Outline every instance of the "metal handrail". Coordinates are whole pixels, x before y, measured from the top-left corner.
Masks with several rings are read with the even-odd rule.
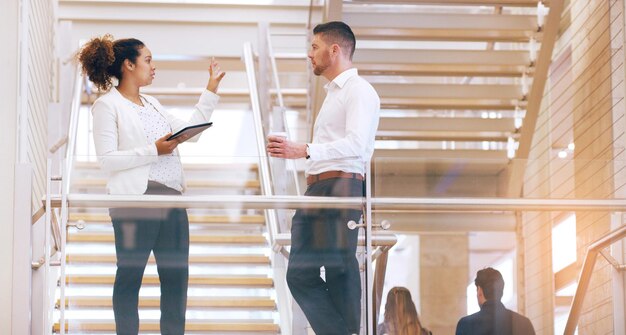
[[[45,214],[45,204],[43,204],[32,216],[31,220],[31,224],[33,225],[41,219]]]
[[[68,136],[66,135],[61,138],[51,147],[50,146],[49,152],[52,154],[56,153],[60,148],[66,144],[67,144],[68,140]]]
[[[395,245],[397,241],[397,237],[395,234],[385,233],[378,233],[373,235],[372,240],[372,245],[375,246],[391,247]],[[277,234],[275,244],[277,246],[287,246],[291,245],[291,235],[292,234],[288,233]],[[366,245],[366,240],[364,235],[358,235],[357,245],[362,246]]]
[[[285,107],[281,89],[280,84],[277,67],[275,56],[273,51],[273,47],[271,39],[271,34],[268,28],[266,31],[266,38],[268,49],[268,53],[272,70],[273,77],[276,89],[278,104],[281,108]]]
[[[573,335],[575,332],[583,305],[583,302],[589,286],[591,278],[598,254],[603,249],[625,237],[626,237],[626,225],[624,225],[612,231],[588,246],[585,258],[578,282],[576,292],[574,296],[564,333],[564,335]]]
[[[243,47],[243,56],[245,65],[250,96],[257,147],[259,158],[259,176],[262,194],[271,196],[273,193],[269,169],[269,163],[265,147],[265,138],[262,126],[262,119],[256,78],[254,64],[254,57],[251,42],[246,42]],[[274,237],[277,233],[277,220],[275,212],[266,212],[270,240],[273,241]]]
[[[423,211],[434,210],[438,210],[452,212],[461,212],[484,211],[490,212],[509,211],[605,211],[622,211],[626,210],[626,199],[572,199],[528,198],[416,198],[394,198],[380,197],[378,198],[372,198],[372,204],[376,209],[389,210]]]
[[[243,47],[243,58],[245,65],[247,80],[249,88],[257,148],[259,156],[259,176],[262,194],[270,197],[273,193],[273,189],[271,183],[270,167],[265,147],[265,136],[263,130],[262,115],[255,73],[253,49],[250,42],[246,42]],[[277,301],[282,300],[278,307],[280,318],[281,329],[285,329],[285,333],[290,334],[286,330],[292,319],[292,312],[289,306],[289,299],[286,293],[287,288],[279,282],[275,282],[277,297]],[[278,225],[278,216],[276,210],[266,207],[264,211],[270,245],[273,245],[275,238],[279,232]],[[276,260],[273,259],[274,267],[276,272],[276,261],[279,264],[285,261],[280,259]]]
[[[77,65],[75,71],[72,101],[70,111],[70,120],[68,129],[66,153],[65,156],[65,164],[63,174],[63,188],[65,193],[69,193],[69,190],[71,178],[71,173],[73,166],[73,158],[75,151],[76,141],[76,137],[78,126],[79,113],[81,104],[81,96],[83,85],[83,77],[79,65]]]
[[[62,166],[62,191],[61,218],[60,251],[61,255],[60,260],[60,277],[65,279],[66,255],[66,236],[69,206],[68,207],[67,197],[70,191],[71,181],[71,175],[73,168],[74,157],[78,127],[79,115],[81,103],[81,98],[83,87],[83,75],[79,64],[77,64],[75,70],[73,93],[70,111],[70,120],[68,130],[66,152],[65,159]],[[65,304],[61,304],[59,312],[60,335],[65,335]],[[60,297],[61,301],[65,301],[65,290],[66,286],[64,283],[60,285]]]
[[[287,122],[285,111],[284,101],[280,84],[277,65],[272,43],[271,38],[271,34],[269,28],[266,31],[266,38],[268,50],[268,54],[270,61],[276,92],[279,107],[281,108],[281,120],[288,139],[292,139],[290,132]],[[300,184],[298,178],[298,173],[296,163],[292,159],[292,167],[294,184],[297,196],[301,194]]]
[[[361,209],[365,199],[360,197],[328,197],[296,196],[254,195],[182,195],[178,196],[156,195],[119,195],[97,194],[77,194],[69,193],[67,197],[68,206],[73,207],[83,206],[100,208],[117,207],[138,207],[161,208],[166,207],[189,208],[224,209],[236,208],[243,209],[265,209],[334,208]],[[371,202],[374,210],[402,210],[414,212],[438,210],[453,212],[477,212],[528,211],[626,211],[626,199],[556,199],[488,198],[398,198],[372,197]],[[60,207],[62,200],[61,195],[57,194],[49,196],[53,207]]]

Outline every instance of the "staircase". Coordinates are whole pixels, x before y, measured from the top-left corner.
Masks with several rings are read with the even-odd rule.
[[[521,178],[520,171],[514,169],[513,159],[525,159],[534,129],[558,23],[548,21],[547,8],[537,1],[517,0],[427,1],[356,0],[342,2],[342,19],[351,26],[358,40],[353,63],[375,88],[381,97],[381,117],[373,166],[378,176],[400,174],[415,176],[416,180],[411,196],[492,196],[507,194],[518,196],[512,183]],[[390,188],[379,187],[379,192],[394,193],[390,183]],[[455,180],[447,187],[438,181],[447,179]],[[562,2],[552,1],[545,6]],[[554,10],[560,13],[561,4]]]
[[[190,209],[190,270],[186,334],[280,334],[269,256],[271,251],[265,236],[265,219],[262,212],[243,210],[212,210]],[[116,266],[113,229],[106,209],[84,208],[72,208],[68,223],[85,227],[81,231],[74,226],[67,231],[66,301],[62,302],[57,299],[56,308],[65,303],[66,334],[111,334],[115,333],[111,298]],[[256,164],[237,163],[225,164],[184,164],[189,194],[259,194],[259,184]],[[141,334],[159,334],[159,281],[152,255],[145,272],[139,303],[140,329]],[[72,186],[72,193],[104,194],[105,177],[94,162],[76,163]],[[53,326],[56,333],[61,330],[58,322]]]

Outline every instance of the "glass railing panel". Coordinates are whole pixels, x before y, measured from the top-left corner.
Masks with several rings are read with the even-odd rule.
[[[184,229],[165,232],[163,223],[186,212],[189,223],[189,285],[186,315],[187,330],[201,332],[216,329],[233,329],[243,332],[250,329],[262,330],[268,333],[278,333],[283,328],[300,324],[308,328],[306,318],[294,319],[293,300],[287,282],[288,255],[292,250],[291,232],[296,211],[300,207],[300,226],[310,229],[308,222],[313,220],[323,235],[334,239],[343,234],[364,235],[363,228],[348,229],[348,220],[359,225],[364,201],[361,190],[342,194],[362,184],[363,180],[340,178],[335,186],[330,178],[319,181],[325,184],[330,183],[339,198],[303,201],[288,191],[277,195],[278,199],[264,196],[260,176],[259,156],[216,156],[186,155],[182,164],[187,188],[183,197],[173,194],[156,185],[149,184],[149,195],[133,194],[132,178],[116,185],[115,176],[103,171],[101,163],[111,159],[91,156],[76,156],[69,197],[69,212],[65,275],[65,317],[69,334],[115,333],[113,305],[116,276],[122,264],[140,268],[147,261],[139,294],[139,316],[141,333],[157,333],[161,316],[159,302],[163,299],[159,281],[159,270],[153,249],[160,237],[176,239],[173,247],[162,254],[164,272],[171,265],[177,274],[185,271],[184,261],[178,260],[177,246],[184,245]],[[356,267],[356,279],[339,291],[356,290],[361,304],[355,310],[362,310],[358,326],[365,330],[365,281],[366,257],[364,245],[353,251],[351,264]],[[314,244],[320,253],[307,259],[316,261],[330,258],[330,263],[346,260],[327,253]],[[125,165],[137,157],[114,157]],[[350,211],[349,220],[336,218],[340,214]],[[329,216],[329,220],[319,218],[319,213]],[[60,317],[60,300],[55,321]],[[319,275],[327,276],[323,267]],[[137,255],[144,247],[144,256]],[[303,180],[302,193],[307,189]],[[118,194],[110,195],[108,188]],[[176,227],[185,226],[181,220]],[[319,243],[328,243],[325,237]]]
[[[475,279],[479,270],[490,266],[502,273],[504,284],[502,302],[507,308],[527,316],[538,333],[562,334],[573,309],[587,250],[610,232],[623,229],[626,200],[623,190],[623,161],[573,159],[570,149],[554,150],[554,157],[534,160],[513,160],[488,158],[493,153],[469,155],[465,152],[457,152],[458,158],[447,158],[455,151],[407,150],[398,148],[396,152],[377,151],[372,165],[373,177],[373,226],[384,222],[390,225],[389,232],[397,236],[398,242],[389,252],[379,315],[379,325],[393,319],[393,312],[385,308],[394,287],[402,287],[409,291],[422,325],[435,333],[454,333],[460,318],[480,311]],[[588,282],[587,294],[579,306],[578,333],[582,334],[600,330],[615,334],[623,329],[624,301],[623,274],[617,271],[625,262],[621,236],[614,244],[599,251]],[[405,158],[410,155],[424,154],[424,158]]]
[[[541,161],[509,161],[510,166],[522,165],[526,168],[522,192],[539,207],[543,199],[560,200],[538,210],[527,203],[511,202],[505,207],[500,201],[510,199],[495,191],[507,184],[501,172],[493,175],[493,181],[487,180],[485,168],[469,169],[472,164],[479,166],[490,162],[464,160],[446,165],[465,167],[434,173],[424,167],[435,168],[422,160],[377,158],[372,163],[372,249],[373,257],[372,272],[366,277],[367,257],[365,246],[359,246],[356,253],[361,275],[361,334],[384,323],[388,292],[394,287],[405,287],[410,292],[424,326],[436,333],[453,332],[460,317],[477,311],[476,289],[473,283],[477,271],[485,267],[494,267],[502,273],[505,282],[506,306],[529,317],[537,331],[562,333],[571,305],[587,247],[611,230],[623,225],[621,185],[621,162],[577,160],[550,162],[548,171],[540,169]],[[362,198],[329,204],[301,201],[290,197],[289,191],[277,195],[280,199],[263,198],[258,175],[258,156],[227,157],[197,155],[194,162],[183,162],[189,201],[178,205],[174,199],[170,205],[186,207],[190,223],[189,294],[186,316],[189,329],[201,329],[218,323],[246,325],[250,319],[268,331],[307,324],[293,307],[291,293],[287,284],[287,255],[292,249],[291,230],[297,207],[321,207],[331,211],[343,205],[357,209],[368,200]],[[112,297],[116,270],[115,237],[107,206],[98,200],[82,206],[79,198],[71,198],[67,250],[65,317],[71,334],[89,334],[97,331],[114,332]],[[599,255],[581,312],[606,304],[619,305],[623,291],[609,261]],[[140,316],[142,333],[156,333],[160,313],[157,301],[160,297],[157,268],[152,255],[147,264],[140,296]],[[97,157],[77,156],[70,195],[105,195],[108,176],[96,163]],[[624,263],[623,250],[613,246],[607,249],[619,265]],[[545,176],[537,189],[531,192],[530,185],[535,175]],[[265,208],[275,208],[275,226],[270,224]],[[594,319],[583,318],[579,327],[589,330]],[[613,309],[604,317],[619,318],[619,309]],[[586,199],[596,207],[581,207],[580,199]],[[609,210],[595,200],[613,201]],[[366,294],[368,280],[372,280],[372,291]],[[253,203],[248,196],[258,196],[261,202]],[[363,228],[357,228],[361,237],[366,236]],[[373,314],[367,314],[369,300]],[[80,231],[72,225],[85,226]]]
[[[162,195],[172,200],[168,211],[168,203],[158,195],[150,195],[152,201],[135,205],[117,201],[117,206],[108,206],[106,200],[132,194],[132,186],[112,186],[120,195],[107,195],[107,182],[113,182],[109,173],[102,171],[97,157],[77,157],[70,195],[70,225],[79,224],[83,230],[71,227],[68,232],[66,278],[66,306],[65,316],[70,334],[115,333],[113,305],[116,273],[123,267],[118,264],[129,263],[130,268],[139,267],[147,260],[139,297],[139,316],[141,333],[158,333],[161,314],[158,303],[164,299],[156,259],[163,263],[161,271],[171,272],[173,278],[188,271],[189,280],[186,305],[187,329],[198,332],[235,330],[243,332],[254,326],[269,333],[278,333],[279,325],[274,296],[273,271],[270,260],[271,248],[264,208],[248,206],[236,197],[261,195],[258,156],[244,156],[236,157],[187,155],[183,160],[182,166],[187,188],[184,194],[191,200],[201,197],[213,198],[212,203],[205,206],[196,202],[190,205],[176,203],[177,195]],[[100,196],[97,200],[85,205],[80,205],[80,196]],[[181,216],[181,210],[187,214],[189,227],[187,236]],[[189,252],[188,270],[183,257],[186,237]],[[163,189],[149,184],[150,193],[160,193]],[[133,294],[121,289],[121,302]],[[138,195],[130,201],[145,199],[149,196]],[[122,158],[122,163],[137,158],[130,156]],[[218,201],[222,198],[229,198],[226,204]],[[117,280],[121,283],[133,282],[128,280]],[[168,231],[166,221],[171,226]]]
[[[626,180],[623,160],[571,159],[573,153],[566,148],[553,151],[553,157],[542,159],[524,160],[507,158],[507,151],[487,150],[457,150],[430,148],[422,148],[418,146],[394,146],[377,149],[372,165],[374,178],[373,187],[375,197],[408,198],[414,197],[437,198],[471,197],[496,198],[538,198],[571,199],[581,198],[590,199],[618,199],[626,197],[623,186]]]

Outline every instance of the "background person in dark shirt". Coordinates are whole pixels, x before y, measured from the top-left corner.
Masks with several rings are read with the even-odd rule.
[[[456,335],[470,334],[475,335],[534,335],[535,331],[529,319],[517,313],[507,309],[500,301],[503,295],[504,281],[500,272],[492,268],[485,268],[477,272],[475,283],[477,290],[477,298],[481,310],[478,312],[460,319],[457,325],[456,331]]]

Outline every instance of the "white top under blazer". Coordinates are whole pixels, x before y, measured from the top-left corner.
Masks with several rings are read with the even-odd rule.
[[[183,188],[183,169],[180,157],[173,152],[168,154],[159,155],[157,162],[151,164],[151,168],[148,179],[150,181],[154,181],[181,192]],[[167,120],[155,107],[142,97],[142,106],[129,101],[128,105],[132,107],[140,116],[148,142],[155,142],[165,134],[171,131],[171,127]]]
[[[146,191],[152,164],[158,161],[158,155],[155,143],[148,140],[144,130],[144,126],[137,111],[133,109],[130,101],[121,95],[121,94],[114,86],[110,91],[95,101],[91,109],[93,117],[93,137],[98,161],[102,169],[110,174],[107,184],[107,190],[108,194],[129,195],[140,195]],[[212,113],[219,100],[219,96],[205,89],[202,94],[189,121],[182,120],[167,112],[157,99],[148,95],[140,95],[151,105],[167,120],[173,133],[187,126],[202,123],[209,122]],[[197,135],[187,141],[197,141],[201,135]],[[184,176],[181,185],[185,191]],[[177,148],[173,154],[178,155]]]

